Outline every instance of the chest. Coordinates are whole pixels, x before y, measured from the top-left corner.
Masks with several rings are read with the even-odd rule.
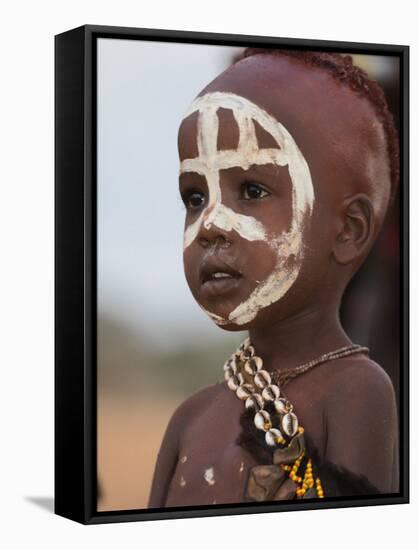
[[[240,416],[243,411],[243,404],[232,395],[226,394],[217,397],[212,404],[202,412],[189,420],[182,435],[177,462],[171,481],[166,501],[166,506],[235,503],[243,501],[248,472],[256,463],[252,456],[236,443],[241,431],[240,422]]]
[[[170,483],[165,506],[205,505],[243,502],[250,469],[258,464],[257,460],[237,443],[241,430],[240,417],[244,410],[244,404],[229,390],[225,388],[206,409],[189,420],[182,434],[178,457]],[[303,426],[311,432],[312,437],[320,446],[323,438],[322,416],[317,403],[297,393],[293,395],[299,404],[295,409]]]

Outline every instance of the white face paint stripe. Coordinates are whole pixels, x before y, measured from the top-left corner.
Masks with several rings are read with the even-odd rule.
[[[181,161],[180,172],[196,172],[206,178],[208,187],[208,204],[197,219],[186,228],[184,238],[184,250],[192,243],[199,233],[202,223],[207,230],[212,224],[226,231],[235,231],[242,237],[250,241],[261,240],[266,242],[274,249],[278,256],[276,267],[269,277],[258,285],[245,302],[236,307],[229,315],[228,319],[224,319],[210,312],[206,312],[219,325],[233,322],[239,325],[247,323],[255,317],[260,309],[267,306],[281,298],[293,284],[298,275],[302,257],[302,232],[304,220],[312,213],[314,194],[309,168],[303,156],[291,135],[281,123],[255,104],[243,97],[231,93],[216,92],[197,97],[186,114],[185,118],[198,111],[198,124],[197,135],[198,157]],[[292,208],[293,214],[290,230],[275,238],[268,236],[262,223],[255,218],[237,213],[223,204],[219,179],[220,170],[236,167],[247,169],[252,165],[273,164],[280,166],[287,166],[292,184]],[[239,141],[237,149],[217,151],[217,143],[219,127],[217,111],[220,107],[232,110],[239,129]],[[254,120],[278,143],[278,148],[259,148],[255,131]],[[286,265],[290,256],[294,256],[293,266]]]
[[[212,164],[211,171],[218,171],[240,166],[248,168],[251,165],[259,165],[272,163],[283,166],[287,166],[288,162],[282,150],[271,148],[262,149],[257,152],[251,151],[244,158],[243,151],[227,150],[219,151]],[[209,171],[207,165],[209,164],[198,157],[193,159],[186,159],[181,163],[180,168],[181,173],[186,172],[194,172],[205,176]]]
[[[259,148],[256,136],[254,124],[252,119],[246,116],[246,113],[242,111],[233,111],[235,119],[238,125],[239,131],[239,141],[238,150],[243,153],[246,159],[250,157],[257,157],[258,151],[259,153]]]
[[[219,203],[217,203],[214,208],[205,219],[204,223],[204,227],[208,229],[213,224],[218,227],[222,227],[225,231],[230,231],[235,230],[244,238],[251,241],[266,239],[266,233],[263,224],[254,218],[234,212],[233,210]]]
[[[198,139],[197,141],[199,157],[205,159],[209,160],[217,156],[217,140],[219,125],[219,121],[216,113],[218,108],[212,105],[200,110],[198,122]]]
[[[238,325],[242,325],[249,322],[254,319],[260,309],[268,306],[282,298],[296,280],[299,272],[299,264],[298,260],[302,260],[302,253],[301,249],[302,245],[301,235],[299,231],[290,231],[282,235],[282,237],[272,244],[273,248],[277,248],[278,254],[278,259],[275,268],[268,278],[258,285],[247,299],[238,306],[229,314],[228,321],[220,324],[225,324],[228,322],[232,322]],[[286,264],[290,255],[294,255],[297,262],[290,270]]]

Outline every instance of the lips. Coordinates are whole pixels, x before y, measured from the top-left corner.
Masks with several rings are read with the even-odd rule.
[[[243,276],[241,272],[236,269],[229,263],[218,257],[210,257],[203,261],[200,272],[201,289],[207,297],[212,297],[230,292],[236,288]]]

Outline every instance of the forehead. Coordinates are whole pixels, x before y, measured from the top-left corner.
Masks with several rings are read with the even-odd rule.
[[[249,100],[255,108],[270,113],[276,120],[280,120],[286,127],[292,113],[298,105],[294,106],[290,105],[290,101],[298,91],[296,88],[304,88],[306,75],[294,75],[293,90],[289,87],[291,75],[289,68],[282,70],[283,79],[279,78],[277,67],[261,56],[256,56],[256,59],[246,59],[234,65],[218,77],[203,90],[197,100],[207,94],[220,92],[231,93]],[[234,115],[235,105],[228,106],[224,105],[218,107],[217,114],[219,121],[219,140],[217,144],[219,149],[236,148],[239,140],[239,130],[236,118]],[[197,156],[198,121],[199,113],[196,109],[186,115],[180,126],[178,137],[180,159]],[[275,146],[265,133],[261,135],[260,127],[257,123],[255,127],[262,146]],[[298,123],[298,119],[292,121],[292,126]],[[268,145],[264,145],[263,140],[267,141]],[[307,127],[307,120],[303,126]]]
[[[281,140],[281,125],[272,117],[257,105],[242,97],[235,94],[224,94],[215,92],[197,99],[181,123],[178,136],[178,143],[180,160],[199,156],[198,140],[208,141],[213,139],[216,151],[236,150],[245,139],[253,139],[257,148],[262,149],[274,148],[279,149]],[[208,121],[214,136],[203,135],[203,132],[208,131]],[[249,131],[253,135],[249,138]]]
[[[211,116],[217,119],[216,124],[217,128],[216,133],[216,147],[217,151],[221,151],[235,149],[239,147],[240,139],[245,139],[244,135],[246,131],[243,127],[244,124],[247,128],[250,120],[254,131],[257,145],[260,149],[273,148],[279,148],[278,142],[269,130],[264,128],[260,121],[267,114],[256,105],[246,109],[246,105],[236,106],[230,103],[227,98],[218,106],[214,101],[214,110]],[[180,160],[197,157],[199,153],[198,149],[199,117],[202,116],[198,108],[184,118],[179,129],[178,140],[179,154]],[[211,105],[212,102],[210,98],[206,105]],[[235,98],[240,102],[240,96]],[[242,102],[246,102],[245,97]]]
[[[341,84],[325,71],[284,56],[267,55],[263,54],[247,58],[233,65],[208,85],[200,95],[218,91],[236,94],[246,98],[278,120],[291,134],[310,166],[315,182],[324,182],[333,170],[342,183],[342,189],[361,177],[373,179],[378,174],[383,174],[382,166],[387,164],[385,138],[372,106],[366,99],[358,96],[346,86]],[[181,123],[178,139],[180,158],[194,158],[197,154],[197,113],[193,113]],[[234,147],[238,139],[237,127],[230,113],[220,111],[219,148]],[[335,184],[332,192],[337,192]]]

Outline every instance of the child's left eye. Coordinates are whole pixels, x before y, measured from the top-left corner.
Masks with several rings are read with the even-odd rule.
[[[242,192],[243,198],[247,200],[254,199],[260,199],[271,194],[260,185],[252,182],[246,182],[242,187]]]

